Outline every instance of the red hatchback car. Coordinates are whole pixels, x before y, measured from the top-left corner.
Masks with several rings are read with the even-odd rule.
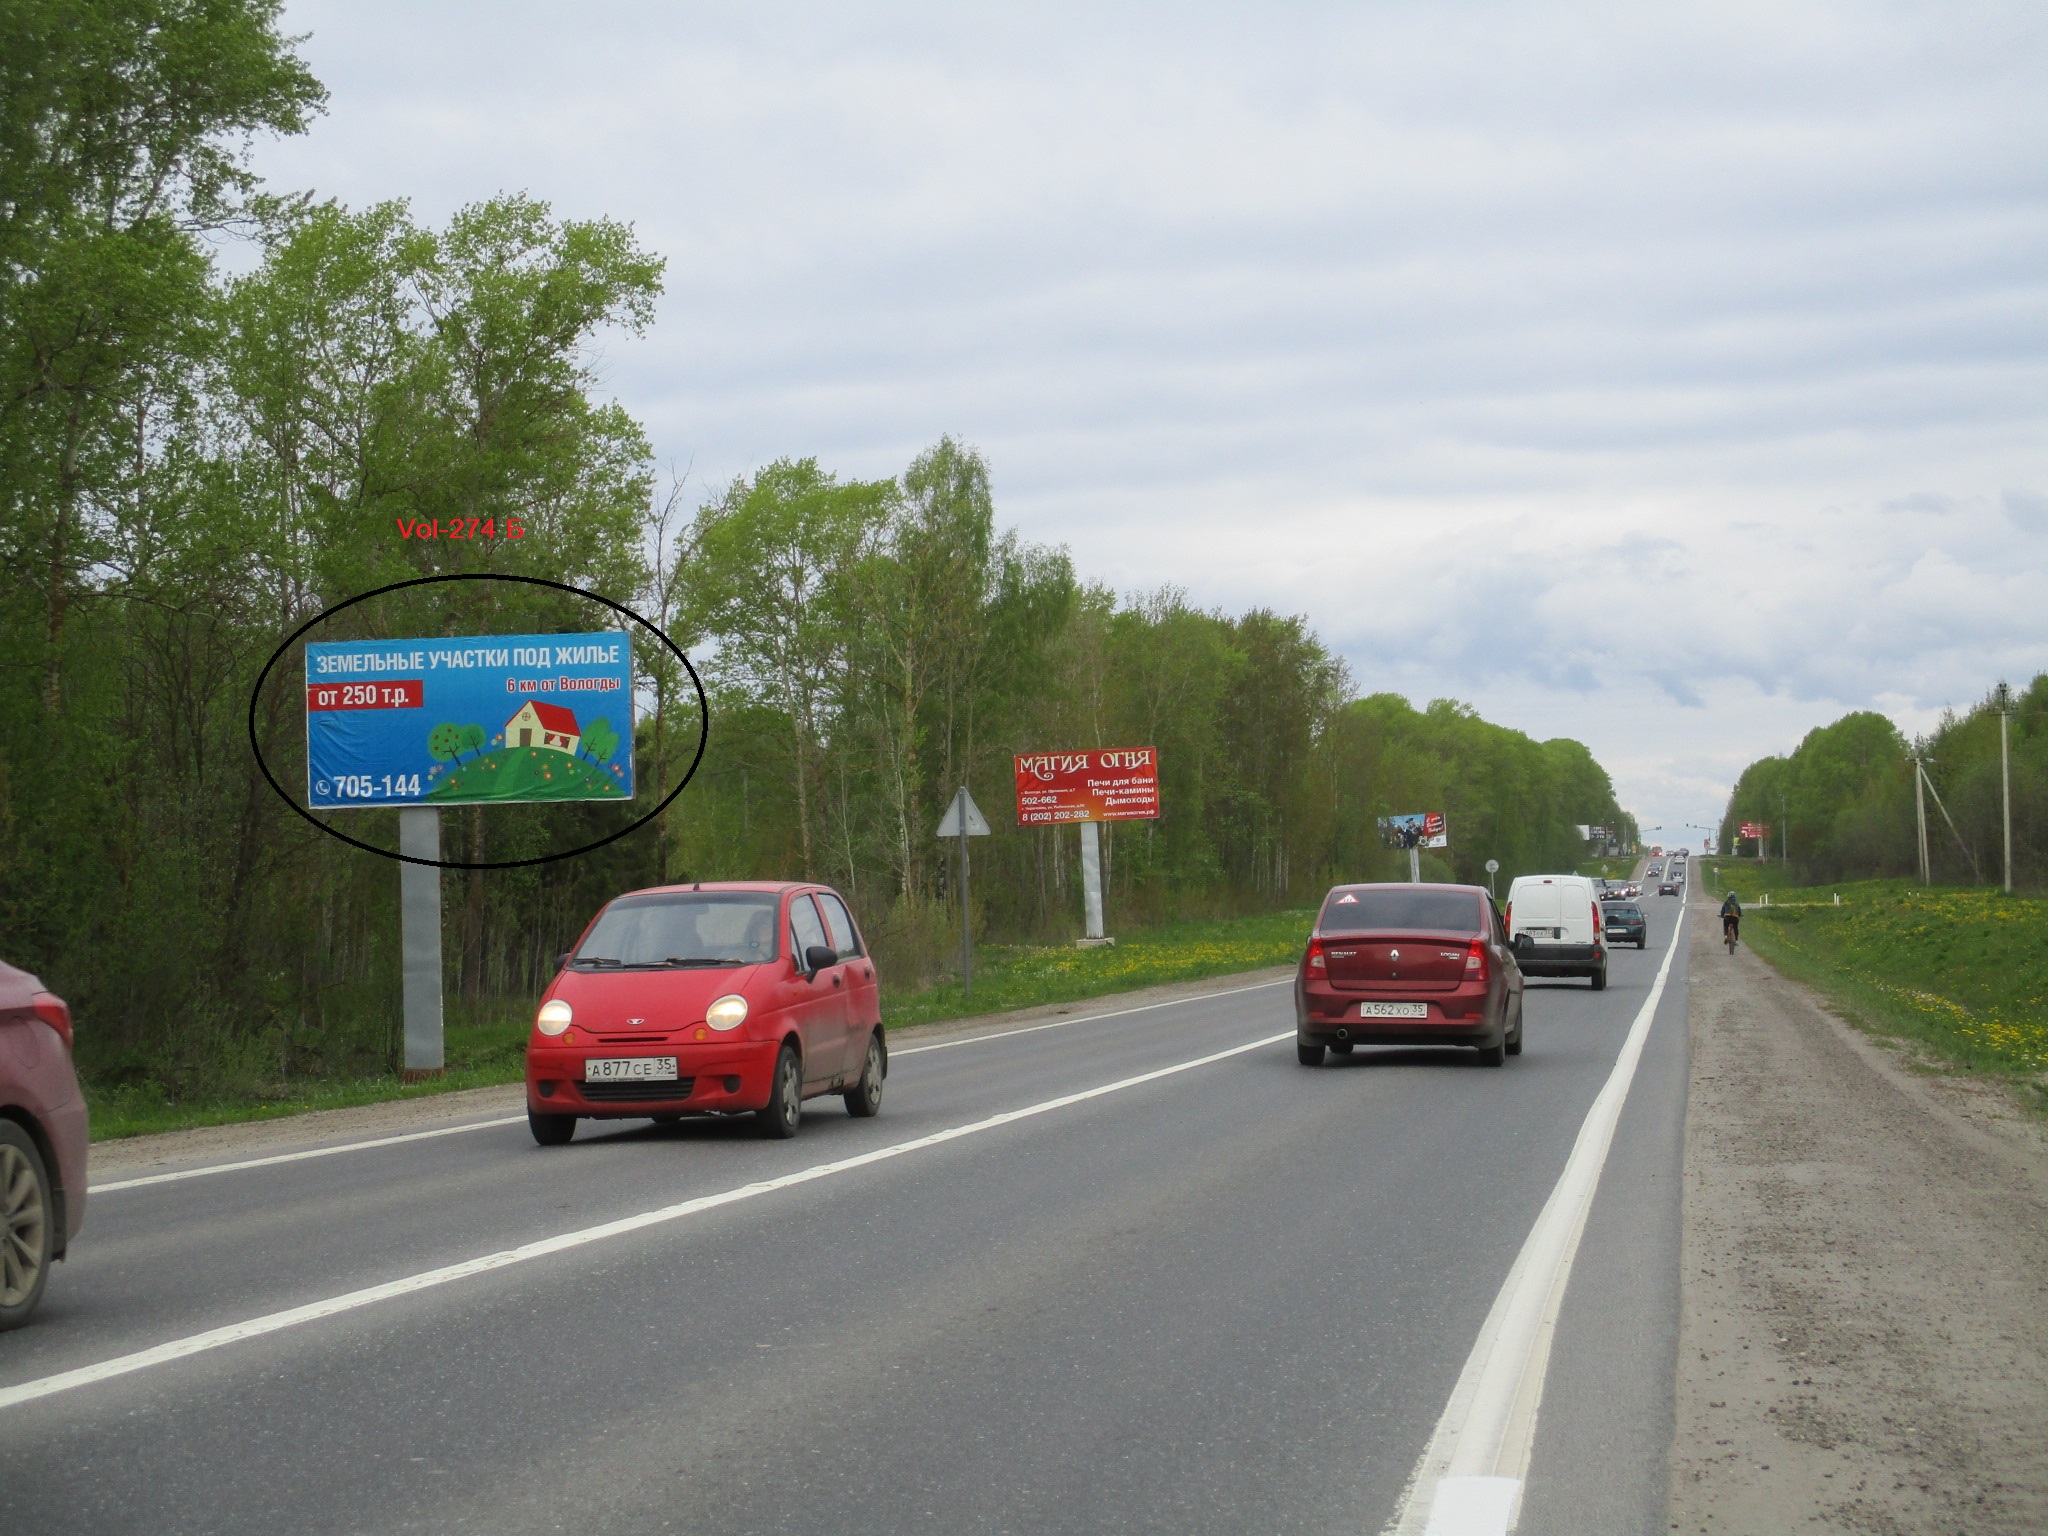
[[[853,1116],[873,1116],[880,1106],[888,1059],[874,966],[844,901],[831,889],[811,884],[708,882],[631,892],[610,902],[589,925],[543,997],[528,1045],[526,1078],[530,1128],[542,1146],[567,1143],[579,1118],[650,1118],[666,1123],[690,1114],[753,1113],[763,1136],[790,1137],[798,1131],[802,1099],[839,1092]]]
[[[1328,1050],[1347,1055],[1357,1043],[1475,1046],[1484,1065],[1497,1066],[1522,1050],[1523,978],[1509,946],[1501,916],[1485,888],[1453,885],[1371,884],[1336,886],[1327,895],[1298,971],[1296,993],[1299,1061],[1306,1066],[1321,1065]]]
[[[87,1113],[72,1064],[72,1023],[67,1004],[43,988],[37,977],[0,962],[0,1331],[25,1324],[43,1294],[52,1262],[62,1258],[82,1222],[86,1200],[88,1131]]]

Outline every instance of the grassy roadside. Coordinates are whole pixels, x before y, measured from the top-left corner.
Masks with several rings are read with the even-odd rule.
[[[1997,890],[1917,887],[1906,881],[1867,881],[1809,889],[1745,879],[1747,871],[1733,868],[1711,882],[1717,896],[1732,883],[1745,906],[1742,936],[1770,964],[1792,978],[1816,986],[1866,1029],[1916,1042],[1956,1069],[1999,1077],[2014,1084],[2037,1110],[2048,1111],[2048,900],[2007,897]],[[1770,905],[1756,900],[1768,889]]]
[[[975,984],[970,998],[954,979],[917,991],[883,990],[884,1017],[891,1029],[1085,999],[1174,982],[1198,980],[1290,963],[1298,959],[1314,914],[1306,910],[1163,926],[1131,933],[1112,947],[1082,950],[1063,946],[982,946],[977,949]],[[471,1024],[450,1024],[443,1039],[449,1070],[435,1081],[403,1086],[388,1074],[340,1080],[299,1080],[269,1093],[226,1095],[214,1100],[169,1102],[158,1088],[100,1091],[86,1085],[95,1141],[171,1130],[258,1120],[521,1081],[529,1016],[522,1008],[515,1016]]]

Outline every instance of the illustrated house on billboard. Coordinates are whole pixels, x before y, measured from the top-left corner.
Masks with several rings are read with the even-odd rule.
[[[506,747],[542,747],[576,755],[580,740],[580,729],[572,711],[563,706],[529,700],[505,723],[504,740]]]

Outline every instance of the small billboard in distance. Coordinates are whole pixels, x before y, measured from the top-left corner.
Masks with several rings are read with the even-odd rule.
[[[1447,829],[1444,814],[1431,812],[1405,814],[1379,818],[1377,823],[1385,846],[1393,849],[1442,848],[1447,847]]]

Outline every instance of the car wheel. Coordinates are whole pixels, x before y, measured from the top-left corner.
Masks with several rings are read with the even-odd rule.
[[[778,1056],[774,1067],[769,1100],[766,1106],[756,1112],[756,1125],[760,1136],[771,1139],[787,1139],[796,1135],[801,1121],[802,1067],[797,1051],[789,1045],[784,1045]]]
[[[1590,977],[1591,991],[1604,991],[1607,984],[1607,972],[1604,965],[1599,969],[1593,972]]]
[[[665,1127],[677,1125],[685,1118],[683,1114],[676,1112],[665,1112],[652,1115],[649,1117],[655,1125]]]
[[[875,1116],[880,1108],[884,1084],[880,1041],[871,1034],[868,1041],[862,1072],[855,1086],[844,1093],[843,1098],[849,1115],[858,1118],[866,1118]]]
[[[1324,1044],[1297,1040],[1297,1055],[1299,1063],[1305,1067],[1318,1067],[1322,1065],[1325,1054]]]
[[[1522,1053],[1523,1043],[1523,1019],[1518,1011],[1515,1029],[1512,1036],[1506,1040],[1505,1045],[1506,1054],[1512,1056],[1518,1056]]]
[[[543,1114],[529,1110],[528,1118],[530,1131],[535,1142],[541,1146],[558,1146],[568,1144],[572,1139],[576,1130],[577,1116],[562,1114]]]
[[[25,1325],[42,1296],[52,1261],[55,1238],[53,1196],[46,1168],[37,1146],[24,1128],[12,1121],[0,1120],[0,1331]]]
[[[1503,1066],[1507,1054],[1505,1042],[1479,1048],[1478,1053],[1480,1066],[1497,1068]]]

